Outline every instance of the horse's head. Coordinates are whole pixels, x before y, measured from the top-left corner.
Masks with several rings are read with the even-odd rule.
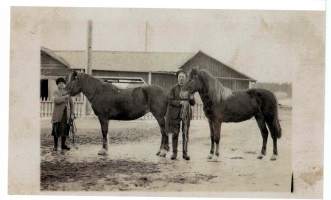
[[[80,93],[82,90],[80,82],[80,78],[81,74],[76,72],[77,71],[73,71],[67,76],[67,80],[66,89],[70,95],[70,96],[74,96]]]
[[[188,91],[191,95],[192,94],[196,92],[201,90],[203,86],[203,84],[200,77],[199,76],[200,71],[198,69],[194,68],[193,68],[190,73],[188,79],[186,83],[184,84],[183,89],[184,90]]]

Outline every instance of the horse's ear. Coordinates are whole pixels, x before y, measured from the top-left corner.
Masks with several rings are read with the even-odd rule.
[[[190,73],[191,76],[196,76],[198,73],[198,69],[195,67],[193,67]]]
[[[78,73],[77,71],[73,70],[72,73],[72,80],[73,80],[77,79],[79,74]]]
[[[76,78],[77,76],[77,71],[73,71],[72,74],[73,78]]]

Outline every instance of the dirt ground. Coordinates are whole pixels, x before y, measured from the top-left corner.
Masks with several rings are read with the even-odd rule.
[[[195,120],[191,122],[189,149],[190,161],[182,160],[181,139],[179,143],[179,151],[177,160],[170,160],[171,152],[168,153],[166,158],[161,158],[155,155],[160,146],[160,133],[157,123],[152,120],[138,120],[126,122],[122,121],[111,121],[109,127],[109,156],[98,156],[97,152],[101,147],[101,135],[97,119],[77,119],[76,123],[78,130],[76,144],[70,151],[52,153],[51,123],[47,120],[42,121],[41,140],[41,191],[132,191],[175,192],[179,191],[194,192],[290,192],[291,179],[291,109],[280,109],[280,115],[282,130],[282,137],[278,142],[279,157],[277,161],[269,161],[272,154],[272,140],[269,136],[267,151],[267,156],[262,160],[256,159],[261,147],[262,139],[255,120],[250,120],[236,124],[232,123],[222,125],[221,146],[220,151],[221,155],[218,162],[212,162],[207,160],[210,147],[209,130],[207,120]]]

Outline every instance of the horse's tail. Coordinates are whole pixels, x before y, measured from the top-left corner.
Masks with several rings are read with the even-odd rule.
[[[260,100],[261,104],[261,111],[262,111],[267,123],[270,130],[271,134],[276,136],[277,138],[281,138],[282,134],[282,130],[279,122],[278,109],[278,104],[276,96],[271,92],[267,90],[261,89],[259,89],[255,92],[259,95],[257,95]]]

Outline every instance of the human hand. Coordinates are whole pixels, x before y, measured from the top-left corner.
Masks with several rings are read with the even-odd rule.
[[[62,97],[65,97],[67,99],[69,99],[70,95],[68,94],[67,94]]]

